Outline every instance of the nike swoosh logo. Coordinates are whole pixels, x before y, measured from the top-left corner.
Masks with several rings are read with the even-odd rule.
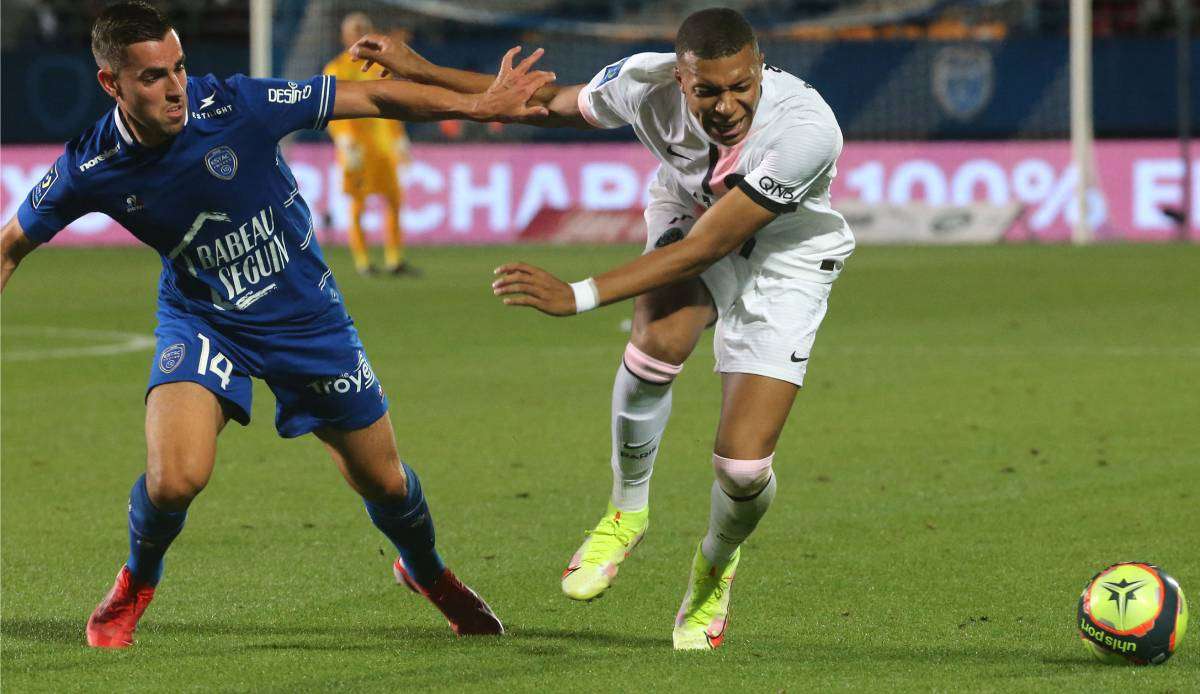
[[[666,149],[668,154],[680,158],[687,160],[690,160],[691,158],[687,156],[674,151],[672,147],[669,144]]]
[[[792,362],[797,363],[807,361],[810,357],[805,357],[801,358],[797,356],[795,352],[793,352],[790,358]]]
[[[653,438],[641,444],[623,444],[623,447],[628,450],[636,450],[647,446],[654,443],[655,439]]]

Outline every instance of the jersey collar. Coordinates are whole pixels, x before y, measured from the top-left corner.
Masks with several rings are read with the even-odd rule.
[[[113,119],[120,136],[126,145],[135,145],[136,141],[124,122],[124,118],[120,110],[119,106],[114,108],[114,114]]]
[[[128,146],[135,146],[145,148],[135,138],[125,122],[125,118],[119,106],[115,106],[113,114],[113,119],[117,130],[123,142]],[[190,108],[184,108],[185,117],[183,127],[186,128],[189,120],[189,113]]]

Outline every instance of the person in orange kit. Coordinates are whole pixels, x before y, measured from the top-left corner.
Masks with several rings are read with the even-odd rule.
[[[350,198],[349,245],[357,271],[361,274],[373,274],[376,268],[371,262],[362,225],[362,214],[370,195],[382,195],[386,202],[386,217],[384,243],[384,269],[391,274],[415,274],[415,269],[406,262],[404,240],[400,217],[403,194],[398,178],[398,167],[409,162],[408,143],[403,124],[398,121],[381,119],[332,121],[328,130],[336,146],[338,162],[343,171],[343,190]],[[374,80],[384,76],[378,67],[363,72],[363,63],[354,61],[348,52],[343,52],[326,65],[323,73],[334,76],[340,81]],[[343,45],[348,49],[363,36],[373,31],[372,21],[365,13],[355,12],[347,15],[342,21],[341,34]]]

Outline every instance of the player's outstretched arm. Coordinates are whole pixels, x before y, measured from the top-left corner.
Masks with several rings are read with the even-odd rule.
[[[4,226],[0,233],[0,292],[5,287],[10,277],[23,258],[36,248],[39,244],[26,236],[15,214]]]
[[[514,67],[513,58],[518,51],[519,47],[508,50],[502,60],[499,73],[482,93],[464,94],[434,86],[394,80],[379,80],[339,83],[336,93],[332,119],[378,117],[409,121],[456,119],[509,122],[549,114],[544,106],[530,103],[530,99],[536,91],[553,80],[554,74],[530,69],[542,53],[536,52]]]
[[[676,243],[663,247],[587,281],[569,285],[543,269],[522,263],[505,264],[495,271],[501,277],[493,282],[493,291],[507,305],[531,307],[549,315],[565,316],[624,300],[667,285],[698,276],[711,265],[739,248],[761,228],[776,218],[777,214],[761,206],[740,189],[735,188],[701,216],[687,237]]]
[[[495,78],[491,75],[441,66],[427,60],[405,43],[383,35],[369,34],[364,36],[348,50],[352,58],[363,63],[360,70],[367,73],[376,63],[381,67],[383,76],[391,75],[401,79],[440,87],[462,93],[479,93],[485,91]]]
[[[377,63],[383,68],[384,72],[412,82],[436,86],[464,94],[483,93],[490,87],[495,78],[491,75],[447,67],[430,62],[405,43],[381,35],[366,35],[349,50],[352,57],[363,61],[364,72]],[[531,95],[530,104],[546,107],[547,114],[522,117],[519,122],[545,127],[569,127],[589,129],[594,127],[581,114],[578,104],[578,94],[585,84],[563,86],[547,84]],[[521,63],[536,61],[543,53],[542,49],[537,49]],[[519,46],[509,52],[519,51]]]

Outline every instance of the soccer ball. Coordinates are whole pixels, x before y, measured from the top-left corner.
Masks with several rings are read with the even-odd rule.
[[[1140,562],[1122,562],[1108,567],[1093,577],[1086,585],[1080,597],[1077,614],[1079,633],[1084,645],[1093,656],[1106,663],[1160,664],[1169,659],[1182,641],[1186,631],[1188,614],[1185,596],[1177,581],[1156,565]]]

